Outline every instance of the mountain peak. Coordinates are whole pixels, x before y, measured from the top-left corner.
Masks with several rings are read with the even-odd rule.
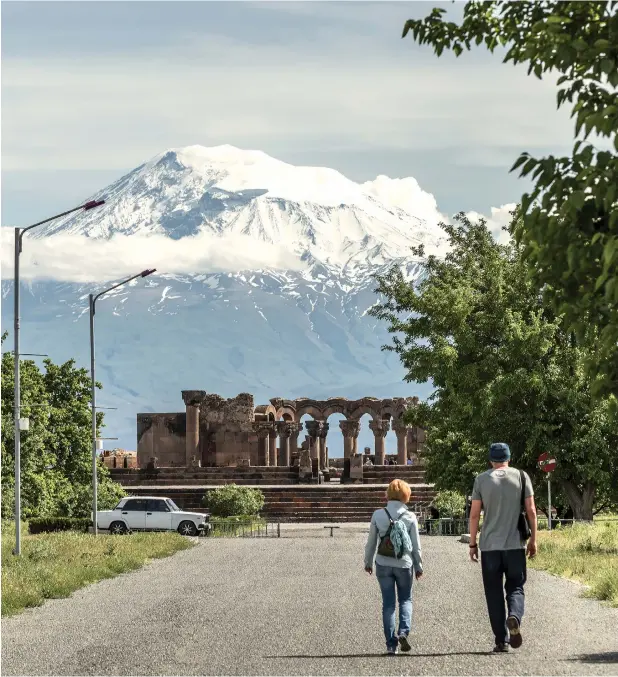
[[[293,165],[274,158],[261,151],[240,149],[231,145],[208,147],[193,145],[165,151],[118,180],[95,196],[106,200],[104,207],[84,214],[72,215],[40,230],[40,236],[68,233],[108,239],[116,235],[163,235],[176,239],[203,234],[220,237],[243,235],[262,242],[279,244],[301,257],[309,252],[313,260],[342,267],[356,260],[365,261],[374,255],[380,258],[410,258],[410,247],[422,243],[432,247],[442,236],[436,227],[438,213],[433,196],[422,191],[414,178],[392,179],[383,175],[372,181],[360,185],[332,168]],[[428,214],[431,218],[428,224],[422,217]]]

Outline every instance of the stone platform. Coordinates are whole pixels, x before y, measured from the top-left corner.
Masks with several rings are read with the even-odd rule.
[[[386,484],[289,485],[259,486],[265,497],[265,503],[262,515],[269,520],[279,522],[368,522],[373,512],[385,503]],[[143,484],[138,486],[127,486],[127,491],[132,495],[165,496],[173,499],[184,510],[196,510],[203,509],[202,500],[207,493],[221,485],[162,485]],[[423,484],[411,484],[412,496],[409,504],[410,508],[419,511],[427,508],[435,495],[433,485]]]

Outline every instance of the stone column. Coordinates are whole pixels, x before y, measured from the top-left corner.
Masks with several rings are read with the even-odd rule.
[[[320,439],[320,464],[321,468],[328,468],[327,448],[327,444],[326,440],[329,429],[329,423],[325,420],[320,427],[318,435]]]
[[[344,458],[352,458],[360,429],[360,422],[356,420],[343,420],[339,424],[344,436]]]
[[[186,406],[186,436],[185,459],[185,467],[191,466],[194,458],[199,458],[200,430],[200,404],[206,395],[206,391],[182,391],[183,400]]]
[[[298,437],[300,433],[303,429],[303,422],[290,422],[290,428],[291,432],[289,445],[290,451],[290,458],[294,455],[298,453]]]
[[[277,437],[278,433],[277,431],[276,422],[270,422],[271,427],[269,430],[269,466],[277,466]]]
[[[398,465],[406,465],[407,461],[407,445],[408,427],[400,422],[393,425],[393,430],[395,431],[397,438]]]
[[[254,429],[258,437],[258,453],[257,466],[269,466],[269,456],[270,446],[269,442],[270,432],[270,427],[268,423],[264,422],[256,422],[254,425]]]
[[[384,465],[385,461],[385,437],[388,432],[390,426],[388,420],[382,419],[374,419],[369,424],[369,428],[373,431],[375,443],[374,451],[375,455],[375,465]]]
[[[321,445],[321,433],[323,429],[324,421],[307,421],[306,426],[309,438],[309,444],[311,459],[318,459],[318,471],[321,466],[321,453],[320,449]]]
[[[279,454],[278,465],[288,467],[291,465],[291,438],[294,428],[299,424],[285,421],[280,421],[276,424],[279,437]],[[299,435],[297,431],[295,435]]]

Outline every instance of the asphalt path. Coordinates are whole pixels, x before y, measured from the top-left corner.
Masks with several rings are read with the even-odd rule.
[[[448,537],[425,537],[422,542],[426,574],[414,588],[413,653],[386,657],[381,625],[380,598],[377,582],[363,571],[364,530],[343,525],[332,538],[322,527],[284,531],[282,539],[203,539],[192,549],[153,563],[138,571],[92,585],[67,599],[48,601],[44,606],[2,621],[2,674],[7,675],[421,675],[501,675],[618,674],[618,611],[581,597],[582,586],[530,569],[527,587],[527,614],[522,628],[524,640],[522,648],[509,654],[490,654],[493,643],[485,608],[479,566],[467,561],[468,546]]]

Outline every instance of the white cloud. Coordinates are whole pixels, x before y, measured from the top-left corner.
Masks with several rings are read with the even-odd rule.
[[[62,235],[25,241],[20,266],[21,279],[51,279],[69,282],[98,282],[129,276],[147,268],[155,268],[162,273],[223,272],[267,268],[286,270],[305,267],[299,259],[281,246],[261,242],[246,236],[231,236],[219,237],[206,234],[175,240],[162,235],[140,236],[117,235],[108,240],[98,240],[80,235]],[[2,278],[13,278],[14,230],[9,228],[1,228],[2,258]]]
[[[471,220],[476,220],[482,217],[487,221],[487,226],[497,242],[501,244],[506,244],[510,239],[510,235],[504,229],[512,222],[512,213],[515,209],[517,205],[514,203],[509,203],[498,207],[492,207],[490,216],[481,214],[475,211],[466,212],[466,216]]]

